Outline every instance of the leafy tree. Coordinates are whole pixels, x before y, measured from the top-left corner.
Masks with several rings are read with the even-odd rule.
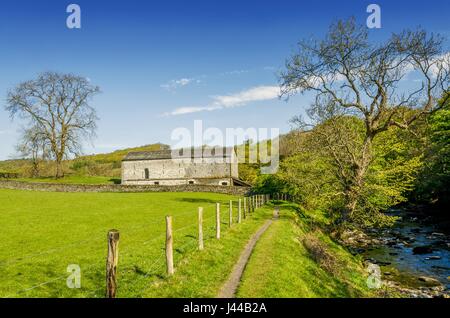
[[[309,111],[312,125],[324,124],[324,132],[320,142],[330,159],[336,176],[343,186],[344,206],[342,212],[342,221],[355,221],[368,211],[363,203],[371,192],[365,185],[374,159],[374,144],[376,137],[392,128],[408,129],[415,121],[434,112],[441,107],[437,97],[447,89],[449,81],[449,54],[444,54],[441,36],[427,34],[425,30],[407,31],[394,35],[384,43],[378,44],[369,42],[367,28],[357,25],[353,19],[332,24],[326,37],[320,41],[303,41],[299,43],[299,52],[293,55],[286,63],[286,70],[280,74],[282,95],[288,97],[294,94],[311,91],[316,93],[315,101]],[[411,71],[422,78],[421,83],[410,91],[401,88],[400,82]],[[361,119],[363,125],[350,125],[352,121],[337,122],[332,118],[341,118],[351,116]],[[300,118],[295,118],[296,123],[307,124]],[[374,207],[373,212],[378,213],[379,208]],[[334,136],[329,133],[340,133]],[[445,99],[450,99],[446,94]]]
[[[441,206],[449,205],[450,185],[450,102],[445,98],[441,98],[442,108],[430,116],[422,133],[426,139],[424,143],[426,147],[424,151],[424,164],[420,172],[420,174],[413,197],[417,201],[428,203],[437,203]]]

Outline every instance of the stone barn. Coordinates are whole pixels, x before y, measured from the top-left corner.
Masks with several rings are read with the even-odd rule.
[[[209,185],[232,186],[249,186],[238,178],[238,162],[234,148],[208,148],[201,151],[193,149],[188,149],[181,152],[178,150],[163,150],[144,152],[129,152],[122,161],[122,184],[127,185],[187,185],[192,184]]]

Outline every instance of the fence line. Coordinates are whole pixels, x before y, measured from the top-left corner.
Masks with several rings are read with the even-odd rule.
[[[100,242],[104,240],[103,235],[104,237],[104,231],[94,235],[100,237],[96,239],[85,239],[73,242],[52,248],[45,251],[35,253],[27,254],[15,258],[2,260],[0,261],[0,265],[9,265],[14,264],[37,257],[44,255],[49,255],[58,252],[64,251],[74,246],[76,247],[80,246],[85,243],[96,242]],[[150,222],[129,228],[121,229],[121,232],[127,232],[127,234],[135,233],[136,231],[146,227],[153,224],[161,223],[159,219],[154,221]],[[181,213],[177,213],[177,217],[184,216],[189,214],[193,214],[192,210]]]
[[[150,276],[156,269],[160,270],[159,266],[164,265],[164,255],[166,255],[167,274],[170,275],[174,273],[174,267],[179,264],[180,260],[174,261],[174,255],[177,260],[179,255],[183,255],[190,252],[191,246],[197,245],[196,250],[201,250],[199,241],[199,237],[202,233],[203,238],[203,242],[207,242],[218,239],[217,235],[217,227],[222,223],[235,223],[239,224],[249,218],[255,210],[275,198],[289,200],[288,194],[281,194],[277,193],[272,195],[256,195],[245,197],[242,201],[240,197],[235,201],[230,201],[229,205],[225,204],[221,204],[221,212],[223,212],[228,207],[230,213],[221,213],[220,222],[215,224],[209,222],[217,217],[215,208],[218,204],[207,205],[207,209],[211,208],[211,216],[202,219],[203,232],[199,232],[200,216],[194,211],[187,211],[180,214],[177,213],[173,219],[176,224],[178,218],[191,214],[195,223],[172,230],[171,225],[172,217],[167,217],[168,223],[166,233],[142,242],[137,240],[140,244],[145,245],[166,237],[168,244],[165,251],[161,253],[145,272],[143,276],[137,280],[132,280],[135,285]],[[115,231],[113,236],[118,240],[110,239],[109,242],[107,268],[106,272],[107,282],[106,295],[111,298],[115,297],[121,283],[128,284],[128,280],[117,281],[116,274],[125,271],[128,267],[120,268],[120,258],[127,257],[133,252],[131,251],[119,254],[116,246],[118,243],[119,231]],[[43,255],[47,255],[89,242],[100,242],[100,239],[88,239],[78,241],[45,251],[28,255],[8,261],[4,265],[12,264]],[[40,283],[36,285],[17,291],[6,297],[12,297],[21,293],[30,291],[68,277],[68,273]],[[128,235],[156,223],[162,223],[160,219],[120,231]],[[192,233],[192,239],[186,239],[186,236],[179,239],[175,233],[180,233],[186,230],[194,227],[198,229]],[[99,264],[93,264],[81,270],[84,275],[91,268],[99,266]],[[177,242],[181,242],[185,240],[188,241],[178,247]],[[237,208],[237,213],[232,213],[233,206]],[[99,290],[95,290],[87,295],[96,294]],[[171,262],[170,257],[170,247],[172,249]],[[151,286],[147,286],[142,291],[146,290]],[[228,216],[228,222],[224,221]],[[234,222],[234,217],[238,219]]]

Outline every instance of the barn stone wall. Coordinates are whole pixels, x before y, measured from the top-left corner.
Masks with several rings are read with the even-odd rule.
[[[214,158],[197,158],[193,159],[170,159],[148,160],[122,161],[122,182],[124,185],[139,184],[155,184],[156,181],[161,185],[177,185],[188,184],[190,180],[196,184],[216,185],[220,185],[224,182],[231,186],[231,177],[238,179],[238,173],[237,162],[230,162],[230,159]],[[149,174],[147,179],[145,173],[145,169],[148,169]]]

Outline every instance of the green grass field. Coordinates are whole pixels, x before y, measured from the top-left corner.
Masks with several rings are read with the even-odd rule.
[[[49,183],[73,184],[109,184],[120,183],[120,179],[102,176],[89,176],[69,175],[64,176],[64,177],[57,179],[53,177],[28,178],[21,178],[13,179],[11,180],[26,182]]]
[[[2,223],[0,257],[0,297],[103,297],[105,288],[106,236],[108,229],[120,229],[118,285],[118,297],[165,296],[214,295],[214,287],[204,292],[195,281],[208,276],[208,266],[203,266],[205,272],[198,271],[190,281],[183,281],[183,275],[177,273],[169,282],[178,281],[177,286],[191,286],[182,292],[177,287],[155,290],[154,286],[165,279],[164,243],[165,239],[165,215],[172,215],[174,227],[174,255],[176,267],[183,264],[192,255],[201,256],[216,253],[217,267],[212,266],[215,273],[220,272],[221,279],[225,279],[246,240],[264,220],[264,208],[257,212],[257,216],[229,229],[227,225],[228,199],[236,199],[226,195],[207,193],[61,193],[8,190],[0,189],[0,225]],[[78,264],[81,268],[81,289],[71,289],[66,286],[67,268],[71,264]],[[197,210],[199,206],[204,207],[205,251],[197,252]],[[222,203],[222,223],[223,237],[219,245],[215,241],[215,202]],[[222,283],[217,279],[216,286]]]

